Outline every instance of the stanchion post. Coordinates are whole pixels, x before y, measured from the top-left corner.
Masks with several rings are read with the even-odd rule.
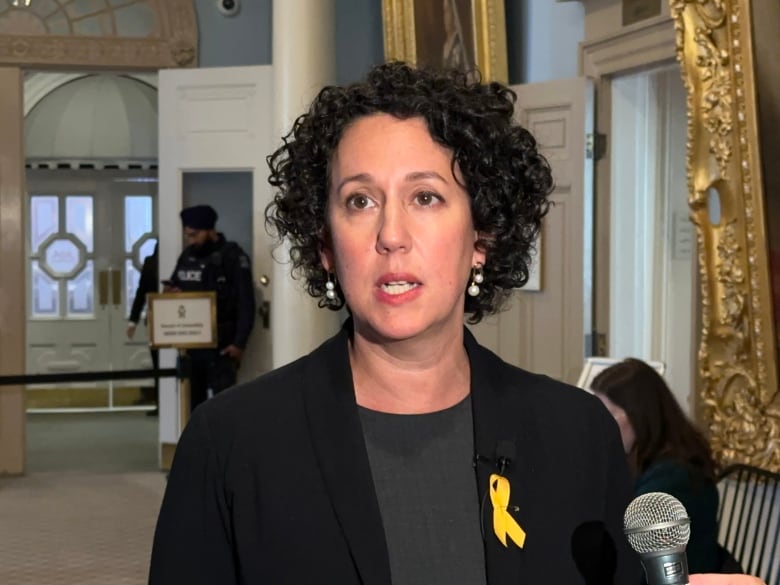
[[[190,387],[191,365],[190,358],[187,354],[187,348],[178,348],[178,364],[177,364],[179,383],[179,432],[182,432],[189,420],[190,415],[191,393]]]

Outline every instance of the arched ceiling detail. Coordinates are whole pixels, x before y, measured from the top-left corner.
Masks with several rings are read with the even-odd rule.
[[[41,99],[25,118],[25,144],[27,163],[51,162],[59,163],[109,162],[113,164],[139,163],[157,160],[157,93],[155,88],[140,80],[123,75],[93,74],[83,76],[61,85]]]
[[[46,96],[60,87],[70,82],[91,75],[86,72],[50,72],[33,71],[25,73],[23,98],[24,96],[24,116],[28,115],[31,110]],[[156,89],[158,85],[158,77],[156,72],[143,72],[139,73],[126,73],[125,77],[138,80]]]
[[[197,24],[193,0],[31,0],[28,7],[23,1],[14,6],[13,0],[0,0],[0,65],[4,64],[34,67],[60,66],[89,67],[116,67],[145,70],[172,67],[196,66],[197,61]]]

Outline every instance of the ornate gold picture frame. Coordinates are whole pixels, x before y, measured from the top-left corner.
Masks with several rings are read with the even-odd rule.
[[[417,65],[439,67],[443,65],[466,69],[478,67],[484,80],[508,82],[506,34],[504,0],[382,0],[385,60],[402,60]]]
[[[780,49],[780,41],[758,37],[766,21],[780,21],[780,5],[774,0],[669,0],[676,31],[677,52],[688,96],[688,192],[692,218],[697,228],[701,289],[701,342],[699,352],[701,414],[715,455],[722,465],[739,461],[780,472],[780,404],[774,299],[780,290],[773,291],[769,257],[772,243],[780,238],[780,209],[777,202],[766,199],[768,175],[776,175],[775,183],[780,179],[780,168],[765,138],[777,134],[776,126],[770,123],[773,103],[759,103],[759,94],[770,95],[780,80],[757,67],[756,43],[764,43],[760,54],[776,61],[776,52],[769,51],[765,43],[772,42]],[[765,28],[775,40],[778,31]]]

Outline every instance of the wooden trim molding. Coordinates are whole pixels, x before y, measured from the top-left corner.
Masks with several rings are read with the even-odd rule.
[[[24,169],[22,162],[23,120],[22,114],[23,102],[22,94],[23,80],[21,68],[0,66],[0,129],[0,190],[0,274],[13,276],[4,279],[0,291],[0,373],[18,374],[25,371],[25,346],[26,316],[24,290],[23,279],[18,276],[24,274],[24,257],[23,218],[25,184]],[[25,414],[24,387],[18,386],[0,386],[0,474],[19,474],[24,471],[25,455]]]
[[[629,71],[640,67],[665,61],[673,61],[675,57],[674,32],[673,24],[669,16],[661,16],[623,29],[613,35],[588,41],[582,43],[580,49],[580,71],[584,76],[595,78]]]
[[[124,37],[117,33],[115,25],[103,36],[86,36],[78,34],[63,35],[51,34],[44,19],[37,18],[32,8],[14,8],[0,16],[0,31],[4,30],[3,19],[9,28],[13,26],[15,34],[0,34],[0,65],[6,64],[38,68],[67,66],[71,67],[134,70],[151,70],[163,68],[196,66],[198,41],[196,13],[193,0],[146,0],[146,4],[155,17],[155,26],[149,35],[141,38]],[[114,8],[104,8],[102,16],[112,23]],[[63,18],[68,16],[63,10]]]
[[[162,442],[160,446],[160,469],[164,471],[168,471],[171,469],[177,445],[178,443]]]

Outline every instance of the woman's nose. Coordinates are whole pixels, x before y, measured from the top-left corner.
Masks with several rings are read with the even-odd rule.
[[[380,222],[377,236],[376,249],[380,254],[384,254],[397,251],[409,251],[411,239],[409,231],[408,220],[404,211],[400,206],[393,206],[391,205],[384,208],[380,216]]]

